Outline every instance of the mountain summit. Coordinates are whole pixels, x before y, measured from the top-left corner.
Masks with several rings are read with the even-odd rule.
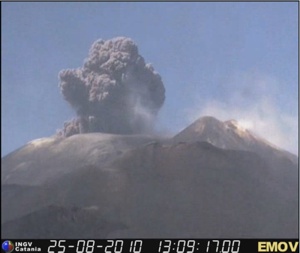
[[[260,137],[248,130],[243,127],[235,120],[230,120],[222,122],[215,118],[210,116],[205,116],[200,118],[179,133],[173,137],[173,141],[178,142],[187,142],[204,141],[210,143],[215,146],[224,149],[228,149],[249,151],[257,153],[264,157],[268,157],[273,156],[287,159],[293,162],[293,163],[297,163],[297,156],[290,153],[277,147],[261,137]]]

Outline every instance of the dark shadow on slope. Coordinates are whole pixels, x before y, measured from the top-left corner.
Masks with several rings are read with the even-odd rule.
[[[60,206],[49,206],[40,210],[24,216],[12,221],[7,222],[2,225],[2,238],[19,239],[40,239],[47,238],[58,239],[65,238],[63,239],[78,238],[82,239],[101,238],[106,238],[111,233],[116,230],[121,230],[127,228],[121,223],[117,223],[109,222],[101,218],[97,210],[92,208],[83,208]]]

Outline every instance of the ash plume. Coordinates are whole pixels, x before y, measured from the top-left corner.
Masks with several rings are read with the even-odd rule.
[[[165,90],[161,77],[150,64],[146,64],[144,58],[139,54],[137,45],[129,38],[123,37],[118,37],[106,41],[101,39],[94,42],[84,63],[83,67],[76,69],[72,69],[62,70],[59,74],[60,81],[59,86],[64,99],[76,110],[77,118],[65,123],[63,128],[59,134],[66,137],[79,133],[96,132],[100,132],[122,134],[135,134],[149,131],[152,127],[154,118],[164,102],[165,98]]]

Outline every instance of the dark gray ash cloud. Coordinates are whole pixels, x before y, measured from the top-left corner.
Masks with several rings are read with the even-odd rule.
[[[72,69],[62,70],[59,74],[60,83],[59,86],[64,99],[76,110],[77,118],[65,123],[64,127],[59,134],[67,137],[79,133],[96,132],[100,132],[122,134],[134,134],[147,132],[152,128],[154,119],[157,113],[163,104],[165,99],[165,89],[161,77],[150,64],[146,64],[144,58],[139,54],[137,45],[130,38],[122,37],[117,37],[107,41],[101,39],[94,42],[84,63],[83,67],[76,69]]]

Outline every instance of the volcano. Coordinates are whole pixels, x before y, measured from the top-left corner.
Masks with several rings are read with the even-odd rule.
[[[49,239],[60,238],[185,238],[298,238],[298,160],[296,156],[275,146],[240,126],[233,120],[222,122],[212,117],[203,117],[198,120],[173,137],[168,139],[155,136],[137,135],[121,135],[98,133],[77,134],[67,138],[45,138],[33,141],[2,158],[2,210],[2,237],[13,239],[18,238],[34,239],[41,238]]]
[[[172,138],[176,142],[187,141],[185,142],[203,141],[208,142],[217,147],[224,149],[229,149],[251,151],[256,153],[268,159],[272,156],[273,158],[278,157],[289,160],[296,164],[298,160],[297,156],[278,147],[263,138],[248,130],[243,127],[235,120],[230,120],[222,122],[215,118],[210,116],[206,116],[197,120]]]

